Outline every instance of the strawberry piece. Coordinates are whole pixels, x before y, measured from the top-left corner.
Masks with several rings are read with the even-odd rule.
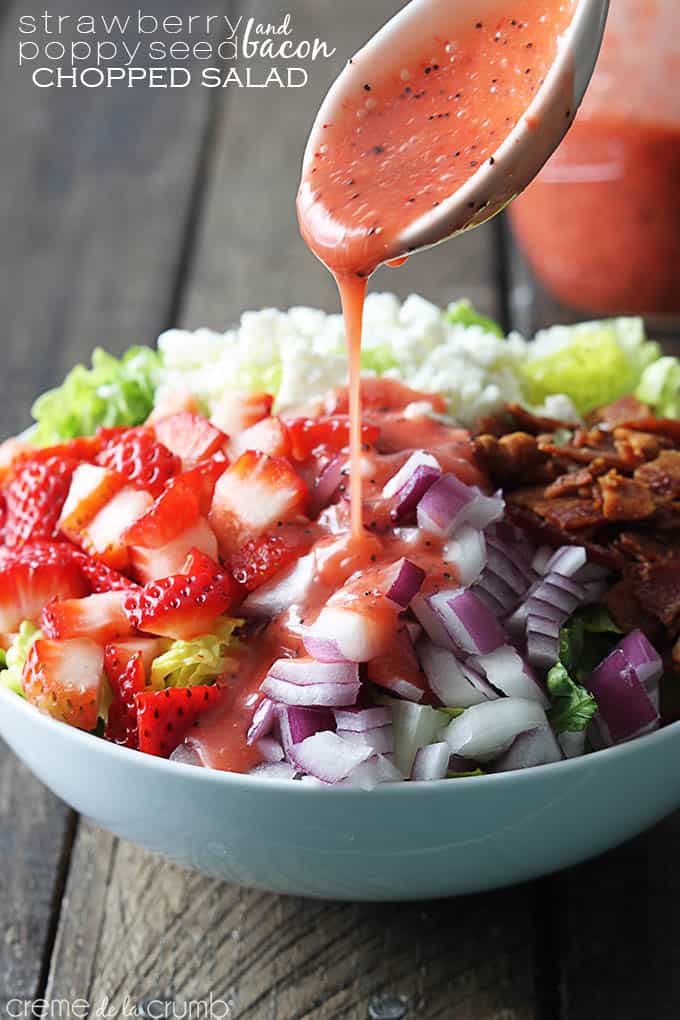
[[[180,476],[175,482],[171,483],[142,516],[136,519],[124,532],[122,537],[125,544],[142,546],[149,549],[159,548],[172,541],[196,523],[200,514],[198,500],[189,487],[177,483],[185,476]]]
[[[17,459],[19,463],[29,460],[43,462],[54,457],[72,459],[81,462],[93,460],[101,450],[105,441],[104,430],[100,430],[93,436],[78,437],[59,444],[38,448],[33,447],[20,454]]]
[[[322,418],[297,418],[286,422],[291,440],[293,458],[298,461],[305,461],[318,451],[329,452],[339,452],[348,448],[350,439],[349,430],[349,420],[347,416],[337,416]],[[368,423],[362,423],[362,444],[374,445],[380,434],[379,426]]]
[[[117,668],[120,673],[133,657],[139,654],[144,668],[145,678],[149,677],[153,660],[163,652],[163,640],[158,638],[135,636],[128,638],[114,641],[106,645],[105,654],[105,669],[110,678],[112,669]]]
[[[122,489],[107,503],[83,530],[80,541],[83,548],[90,554],[101,560],[115,570],[126,570],[129,565],[129,547],[123,537],[127,529],[151,507],[154,498],[146,491],[129,486]]]
[[[146,677],[142,654],[138,651],[124,662],[119,656],[114,646],[108,646],[105,651],[104,664],[112,695],[104,737],[118,745],[136,749],[139,743],[138,736],[138,711],[136,697],[144,691]]]
[[[285,567],[307,552],[313,540],[313,536],[302,528],[292,526],[279,529],[274,533],[268,533],[247,542],[231,558],[231,568],[234,579],[249,591],[253,591]]]
[[[267,393],[254,393],[233,390],[225,394],[211,415],[211,421],[230,437],[236,435],[270,415],[273,404],[273,396]]]
[[[155,439],[151,430],[140,429],[130,429],[106,445],[96,459],[99,464],[122,475],[135,487],[151,492],[153,496],[158,496],[162,492],[165,482],[180,471],[181,465],[180,459],[166,447]]]
[[[120,591],[93,594],[83,598],[53,601],[42,610],[40,626],[46,637],[63,640],[80,636],[84,636],[101,643],[130,636],[134,632],[122,608],[122,603],[125,593]]]
[[[184,469],[188,469],[200,462],[209,458],[224,448],[228,438],[224,433],[203,416],[187,412],[182,412],[157,421],[153,427],[157,440],[173,453],[180,458]]]
[[[229,609],[237,594],[235,582],[217,563],[196,549],[187,558],[182,572],[148,584],[142,589],[130,593],[124,598],[123,609],[132,626],[147,633],[182,640],[208,633],[217,618]]]
[[[221,475],[216,485],[209,520],[217,536],[221,554],[225,559],[237,551],[242,544],[277,526],[279,521],[289,521],[301,514],[308,499],[308,489],[304,482],[285,458],[274,457],[248,450]]]
[[[219,701],[222,695],[222,689],[216,686],[199,685],[192,688],[168,688],[161,691],[136,694],[138,727],[139,733],[139,750],[149,754],[167,758],[183,741],[201,713]]]
[[[15,550],[5,550],[0,556],[0,633],[8,633],[16,630],[23,619],[36,621],[44,607],[54,599],[67,599],[83,597],[89,593],[89,586],[68,545],[55,543],[41,543],[30,545],[25,545]]]
[[[88,581],[92,593],[98,593],[114,591],[126,591],[137,586],[135,582],[98,560],[94,559],[81,551],[73,549],[72,554],[74,561],[78,563],[83,574]]]
[[[196,522],[167,544],[158,548],[148,549],[142,546],[131,546],[130,551],[131,570],[142,583],[147,583],[157,579],[181,572],[186,559],[192,548],[196,548],[214,561],[218,559],[218,548],[216,536],[205,517],[200,517]]]
[[[236,460],[243,453],[248,450],[254,450],[274,456],[291,457],[291,442],[287,427],[279,417],[269,417],[263,419],[244,431],[232,437],[228,445],[227,450],[230,460]]]
[[[23,670],[23,688],[27,700],[42,712],[68,724],[84,730],[94,730],[97,724],[103,677],[104,651],[98,644],[86,638],[61,641],[37,639],[31,647]]]
[[[177,476],[168,483],[167,489],[178,487],[190,490],[198,501],[200,513],[205,516],[209,513],[212,503],[216,482],[230,464],[224,454],[220,453],[192,469]]]
[[[198,414],[200,410],[197,399],[185,388],[176,388],[174,389],[164,389],[156,392],[154,407],[146,422],[147,427],[172,415],[186,412]]]
[[[125,485],[125,478],[118,473],[90,464],[80,464],[74,471],[68,493],[61,512],[59,527],[62,533],[74,542],[78,543],[85,528],[103,508]]]
[[[27,461],[16,469],[5,491],[7,514],[5,530],[5,544],[10,547],[17,546],[27,542],[54,537],[61,512],[69,491],[72,476],[77,465],[73,458],[51,457],[44,461]]]

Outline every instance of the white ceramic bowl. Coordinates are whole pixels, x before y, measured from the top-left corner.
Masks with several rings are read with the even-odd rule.
[[[374,790],[330,789],[223,773],[177,764],[123,749],[45,717],[8,690],[0,689],[0,734],[26,764],[60,798],[107,829],[183,864],[229,881],[296,895],[355,900],[399,900],[438,897],[493,888],[532,878],[585,859],[630,838],[680,805],[680,723],[627,744],[573,760],[517,772],[440,782],[385,785]]]

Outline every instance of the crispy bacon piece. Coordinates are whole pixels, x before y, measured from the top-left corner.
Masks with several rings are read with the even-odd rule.
[[[591,422],[595,424],[601,423],[611,429],[624,422],[628,423],[648,418],[650,411],[649,407],[638,400],[632,395],[627,395],[593,412],[590,418]]]
[[[630,572],[635,596],[641,607],[645,612],[661,621],[668,630],[675,634],[680,628],[680,559],[668,559],[661,561],[640,563],[631,568]]]
[[[652,515],[656,508],[656,502],[650,489],[643,482],[626,477],[613,470],[598,478],[598,482],[602,500],[602,508],[605,519],[615,521],[629,521],[642,520]]]
[[[654,493],[658,500],[667,500],[680,499],[680,451],[672,450],[666,450],[661,452],[659,456],[637,468],[634,475],[636,481],[648,487],[650,491]]]
[[[582,490],[591,486],[594,480],[594,472],[591,465],[571,471],[557,477],[545,490],[544,494],[546,498],[553,499],[568,495],[582,495]]]
[[[548,454],[540,450],[535,437],[525,432],[513,432],[498,438],[489,434],[478,436],[474,441],[473,445],[477,459],[494,484],[509,488],[517,484],[523,484],[545,480],[544,466],[549,462]]]

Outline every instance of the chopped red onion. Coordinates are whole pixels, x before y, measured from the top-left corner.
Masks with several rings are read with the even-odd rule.
[[[507,554],[505,549],[490,541],[487,552],[487,568],[499,576],[512,591],[517,598],[523,596],[527,591],[533,578],[529,579],[526,573],[517,566],[514,559]]]
[[[284,750],[280,743],[276,740],[270,737],[264,737],[256,742],[255,747],[265,762],[273,763],[282,761],[285,757]]]
[[[500,617],[504,616],[506,611],[501,603],[489,591],[477,584],[474,588],[475,593],[479,599],[490,611],[494,615]]]
[[[289,705],[308,707],[342,707],[354,705],[360,689],[360,683],[321,683],[301,685],[267,676],[259,689],[276,701]]]
[[[351,745],[370,748],[374,754],[393,753],[394,749],[394,738],[392,725],[378,727],[360,732],[352,730],[345,731],[338,729],[336,733]]]
[[[550,763],[562,760],[563,756],[561,749],[550,726],[546,724],[521,733],[515,739],[508,750],[494,761],[492,771],[497,772],[513,771]]]
[[[506,562],[511,564],[517,574],[525,580],[521,593],[526,593],[528,587],[537,580],[537,575],[531,564],[533,556],[533,547],[524,542],[517,542],[511,543],[502,541],[494,531],[490,530],[486,533],[487,548],[492,548],[498,552]]]
[[[279,762],[275,763],[264,763],[257,766],[251,770],[250,774],[263,779],[276,779],[291,780],[295,778],[296,774],[296,768],[287,762]]]
[[[288,751],[290,759],[297,768],[304,772],[312,775],[326,783],[335,783],[345,778],[359,765],[373,755],[370,747],[353,745],[344,740],[331,730],[317,733],[294,745]]]
[[[585,594],[583,604],[588,605],[596,604],[601,602],[603,597],[610,586],[608,581],[604,580],[590,580],[581,582]]]
[[[355,684],[359,678],[357,664],[348,662],[338,663],[329,663],[319,662],[311,658],[300,657],[298,658],[280,658],[271,665],[268,672],[268,676],[297,685],[303,685],[329,683],[334,684]]]
[[[315,579],[316,569],[316,559],[313,552],[300,558],[293,566],[277,575],[250,594],[239,608],[239,612],[246,616],[263,617],[273,617],[294,605],[303,603]]]
[[[332,458],[322,470],[317,483],[311,495],[312,504],[311,509],[312,516],[316,517],[320,511],[328,506],[332,501],[344,479],[343,472],[347,462],[347,458],[338,455]]]
[[[497,619],[470,589],[464,590],[460,589],[454,592],[448,591],[440,592],[430,597],[430,605],[440,616],[445,628],[455,645],[462,651],[468,654],[486,654],[505,643],[506,636]]]
[[[255,709],[246,739],[247,744],[251,745],[262,738],[268,736],[272,731],[276,721],[276,708],[273,702],[267,698],[263,698]]]
[[[337,729],[360,732],[392,724],[392,713],[390,707],[376,706],[367,708],[340,709],[333,712]]]
[[[410,775],[416,753],[419,748],[442,739],[440,735],[449,718],[446,714],[424,705],[419,705],[404,701],[394,701],[392,705],[395,754],[395,764],[403,775]]]
[[[531,564],[532,569],[539,574],[544,576],[547,572],[547,567],[554,554],[554,549],[550,546],[545,545],[539,547],[534,554]]]
[[[279,705],[277,711],[279,730],[283,747],[286,752],[293,745],[316,733],[335,728],[333,713],[326,708],[310,708]]]
[[[322,610],[314,624],[304,633],[303,641],[306,649],[312,654],[319,654],[318,638],[327,643],[332,642],[343,659],[352,663],[367,662],[384,652],[385,635],[381,620],[371,615],[350,609],[327,605]],[[327,644],[322,647],[328,652],[331,644]]]
[[[432,689],[444,706],[465,708],[486,700],[486,694],[473,684],[464,671],[462,665],[452,651],[438,646],[427,639],[422,639],[417,646],[417,653],[423,670]],[[496,697],[495,692],[491,691],[491,697]]]
[[[470,585],[480,576],[487,562],[487,554],[486,545],[483,533],[470,525],[464,525],[458,529],[453,537],[449,539],[444,549],[443,558],[445,562],[455,566],[460,584],[466,587]]]
[[[428,490],[418,504],[417,511],[418,526],[424,530],[445,538],[451,535],[457,528],[466,523],[481,530],[503,515],[504,501],[497,496],[487,497],[478,488],[469,486],[462,482],[454,474],[443,474]]]
[[[487,566],[482,576],[473,589],[476,594],[483,593],[492,597],[494,604],[500,606],[500,610],[496,615],[504,616],[517,605],[518,596],[506,582],[503,578]]]
[[[432,781],[446,778],[451,754],[448,744],[444,742],[437,742],[418,749],[415,757],[411,775],[412,781]]]
[[[419,594],[412,601],[411,608],[425,632],[432,641],[439,646],[455,650],[455,645],[445,626],[439,613],[435,611],[431,603],[432,597]]]
[[[414,645],[422,635],[423,629],[421,625],[415,621],[411,620],[404,620],[404,626],[411,642]]]
[[[577,607],[584,604],[586,596],[584,587],[571,579],[552,572],[537,582],[530,588],[525,601],[512,614],[505,622],[510,633],[517,634],[524,632],[529,614],[552,620],[561,626]]]
[[[658,710],[659,704],[659,682],[663,673],[663,664],[661,658],[654,647],[641,630],[636,629],[624,637],[618,644],[635,670],[637,675]]]
[[[303,634],[303,643],[306,651],[316,660],[322,663],[340,663],[348,661],[341,652],[337,643],[332,639],[316,636],[308,629]]]
[[[390,755],[377,754],[362,762],[352,770],[346,778],[340,781],[337,785],[356,787],[367,790],[373,789],[378,784],[403,781],[404,777],[394,764]]]
[[[557,740],[565,758],[577,757],[585,753],[585,742],[586,734],[584,729],[580,731],[565,731],[558,735]]]
[[[549,701],[531,668],[511,645],[504,645],[485,655],[474,656],[472,661],[477,668],[481,669],[489,683],[507,697],[522,698],[538,702],[545,710],[549,705]]]
[[[449,745],[451,752],[483,763],[492,760],[507,750],[519,734],[535,728],[548,725],[545,713],[537,701],[508,697],[472,706],[450,723],[442,735]]]
[[[438,461],[433,455],[423,450],[419,450],[414,452],[396,473],[388,481],[383,487],[382,494],[383,499],[390,499],[402,493],[404,489],[411,481],[415,472],[420,468],[426,468],[434,473],[433,481],[441,475],[441,469]],[[415,509],[415,503],[412,509]]]
[[[406,627],[401,627],[395,635],[393,645],[386,657],[376,657],[367,664],[366,674],[369,681],[409,701],[420,702],[428,685],[426,679],[420,668],[420,664],[416,655],[414,646]]]
[[[587,561],[587,553],[585,547],[572,545],[565,545],[556,550],[546,564],[543,573],[546,574],[553,572],[567,578],[573,578],[585,565]]]
[[[402,558],[395,564],[389,568],[384,594],[389,599],[404,609],[408,608],[410,603],[420,589],[425,578],[425,571],[421,568],[406,558]]]
[[[530,614],[527,618],[526,633],[526,639],[527,659],[531,665],[537,668],[546,670],[552,667],[559,657],[559,636],[560,626],[557,621]]]
[[[398,472],[387,482],[382,491],[382,498],[394,500],[390,515],[393,521],[398,522],[404,521],[413,516],[421,499],[441,475],[441,470],[435,458],[429,454],[420,451],[413,454]]]
[[[606,744],[617,744],[657,729],[659,725],[659,713],[623,648],[619,645],[612,651],[583,683],[593,695],[599,708],[596,717],[599,729]]]

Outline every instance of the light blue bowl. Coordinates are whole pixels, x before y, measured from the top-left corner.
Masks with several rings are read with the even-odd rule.
[[[0,734],[34,773],[68,804],[109,830],[184,865],[228,881],[295,895],[354,900],[400,900],[447,896],[493,888],[534,878],[599,853],[637,834],[680,805],[680,722],[630,743],[573,760],[512,773],[439,782],[385,785],[372,791],[329,789],[217,772],[169,762],[123,749],[44,717],[11,692],[0,689]]]

